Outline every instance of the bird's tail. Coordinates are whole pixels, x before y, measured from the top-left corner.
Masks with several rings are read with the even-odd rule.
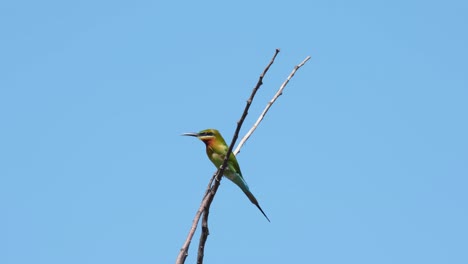
[[[249,199],[261,212],[270,223],[270,221],[269,219],[260,206],[257,200],[253,194],[251,193],[247,184],[241,175],[236,173],[235,175],[227,175],[229,179],[233,181],[246,195]]]
[[[257,200],[253,194],[248,190],[244,190],[244,192],[252,203],[257,207],[269,222],[271,221],[269,219],[260,206]]]

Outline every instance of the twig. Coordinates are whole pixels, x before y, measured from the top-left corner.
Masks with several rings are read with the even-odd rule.
[[[204,211],[202,221],[201,227],[202,225],[202,231],[200,235],[197,258],[197,264],[201,264],[203,263],[204,253],[205,246],[207,238],[209,234],[208,221],[210,206],[207,206]]]
[[[210,181],[214,182],[212,187],[207,192],[195,216],[187,238],[176,260],[176,264],[183,264],[188,254],[188,250],[200,218],[201,214],[204,213],[204,219],[206,216],[206,229],[202,227],[202,232],[200,240],[199,249],[197,260],[198,263],[203,263],[204,247],[209,232],[207,224],[209,208],[218,189],[227,164],[228,159],[232,151],[240,130],[247,114],[253,99],[257,91],[263,83],[262,81],[264,76],[271,66],[280,50],[276,49],[274,56],[263,72],[260,76],[256,86],[254,88],[250,97],[247,101],[244,111],[240,119],[237,123],[237,127],[235,132],[223,163]]]
[[[240,152],[240,150],[245,143],[256,129],[265,116],[267,112],[268,112],[270,108],[277,99],[278,97],[282,95],[283,90],[286,86],[290,80],[295,74],[297,70],[305,64],[311,57],[307,56],[301,63],[295,66],[293,70],[287,78],[280,87],[276,94],[274,96],[268,103],[263,111],[257,120],[251,128],[241,140],[239,144],[233,153],[236,155]]]

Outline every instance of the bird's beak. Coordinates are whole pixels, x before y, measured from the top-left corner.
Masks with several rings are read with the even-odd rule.
[[[198,133],[191,132],[189,133],[185,133],[181,135],[183,136],[190,136],[197,137],[200,135]]]

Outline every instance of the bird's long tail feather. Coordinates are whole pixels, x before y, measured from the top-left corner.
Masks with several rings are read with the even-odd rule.
[[[258,208],[268,221],[271,222],[265,213],[260,206],[258,202],[254,196],[250,191],[244,191],[247,196],[252,203]]]
[[[249,199],[261,212],[270,223],[269,217],[268,219],[267,215],[264,212],[262,208],[260,206],[257,200],[253,194],[251,193],[247,184],[241,175],[236,173],[237,174],[231,174],[225,175],[239,187],[246,195]]]

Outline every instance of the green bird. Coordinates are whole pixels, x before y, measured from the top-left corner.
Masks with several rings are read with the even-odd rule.
[[[206,147],[206,152],[208,157],[214,165],[218,168],[222,165],[223,162],[228,150],[228,146],[218,130],[214,129],[206,129],[196,133],[184,133],[183,136],[192,136],[196,137],[205,143]],[[269,219],[260,206],[257,200],[254,195],[250,192],[249,188],[242,175],[239,165],[235,156],[232,152],[229,157],[227,165],[224,172],[224,176],[236,184],[246,195],[249,199],[261,212],[270,223]]]

